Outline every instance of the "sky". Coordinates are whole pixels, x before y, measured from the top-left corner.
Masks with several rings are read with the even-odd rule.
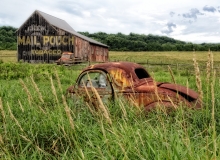
[[[220,43],[220,0],[20,0],[1,0],[0,5],[0,26],[10,26],[18,28],[24,23],[35,10],[38,10],[64,20],[77,32],[90,32],[88,33],[104,32],[110,34],[122,33],[127,35],[131,33],[142,34],[148,35],[149,34],[169,37],[186,42],[199,43]]]

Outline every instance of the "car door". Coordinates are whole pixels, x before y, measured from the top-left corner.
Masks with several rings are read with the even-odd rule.
[[[81,74],[78,79],[75,87],[78,95],[83,98],[83,100],[87,102],[92,105],[96,106],[99,105],[98,98],[100,97],[103,103],[109,103],[113,98],[113,89],[111,83],[110,83],[108,74],[100,70],[88,70],[90,71],[86,71]]]

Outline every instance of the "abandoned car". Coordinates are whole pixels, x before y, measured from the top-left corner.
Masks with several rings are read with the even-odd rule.
[[[129,62],[108,62],[104,63],[92,65],[84,69],[78,77],[75,84],[67,89],[67,93],[73,97],[76,96],[82,97],[84,101],[97,105],[97,94],[94,94],[94,89],[99,96],[102,102],[106,102],[110,100],[114,100],[117,96],[122,96],[129,99],[138,106],[143,107],[148,111],[160,105],[164,106],[165,108],[176,107],[183,105],[192,108],[201,108],[201,104],[198,93],[191,89],[181,85],[164,82],[156,82],[150,75],[143,66],[135,63]]]
[[[75,57],[74,58],[74,53],[70,52],[63,52],[60,58],[54,62],[58,65],[63,65],[68,66],[73,65],[73,64],[82,62],[81,58]]]

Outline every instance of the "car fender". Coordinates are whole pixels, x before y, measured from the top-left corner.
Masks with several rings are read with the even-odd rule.
[[[168,111],[169,109],[169,111],[173,109],[176,109],[177,107],[177,105],[169,101],[155,101],[157,102],[153,102],[146,106],[145,105],[145,110],[148,112],[157,108],[159,108],[165,111]]]
[[[198,99],[199,95],[198,93],[191,89],[187,87],[176,84],[166,83],[160,83],[158,86],[158,87],[168,89],[178,93],[181,94],[185,95],[190,97],[194,100]]]

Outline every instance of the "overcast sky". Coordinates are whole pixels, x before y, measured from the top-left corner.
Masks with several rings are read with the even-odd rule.
[[[76,31],[95,33],[95,32],[116,33],[120,32],[124,34],[134,33],[147,35],[150,34],[167,36],[179,40],[196,43],[220,43],[220,0],[1,0],[0,4],[0,26],[12,26],[18,28],[24,23],[36,9],[56,17],[64,20]]]

